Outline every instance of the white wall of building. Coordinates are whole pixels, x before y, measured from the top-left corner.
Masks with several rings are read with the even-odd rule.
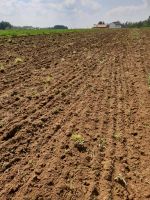
[[[109,23],[109,28],[121,28],[121,25],[116,25],[115,23],[111,23],[110,25]]]

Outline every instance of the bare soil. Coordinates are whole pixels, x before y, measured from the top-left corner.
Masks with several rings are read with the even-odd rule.
[[[150,72],[150,30],[136,30],[118,30],[83,33],[71,33],[42,36],[35,36],[12,38],[0,38],[0,162],[0,200],[143,200],[150,199],[150,89],[148,83],[148,79]],[[83,140],[81,144],[71,138],[73,134],[80,135]]]

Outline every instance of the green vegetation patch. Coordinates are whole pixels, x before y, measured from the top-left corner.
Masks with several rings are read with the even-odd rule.
[[[82,144],[84,143],[84,139],[82,135],[78,134],[74,133],[76,134],[72,134],[71,139],[71,140],[77,144],[83,145]]]
[[[137,41],[140,37],[140,33],[138,29],[133,29],[131,35],[131,36],[133,39],[137,39]]]
[[[23,36],[38,35],[43,35],[54,34],[67,33],[86,32],[91,31],[95,31],[92,29],[10,29],[8,30],[0,30],[0,36],[7,36],[11,37],[12,35],[12,37],[19,36]]]

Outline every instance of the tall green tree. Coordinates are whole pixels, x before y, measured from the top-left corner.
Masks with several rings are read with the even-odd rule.
[[[12,25],[8,22],[3,21],[1,22],[0,23],[0,29],[3,30],[12,28]]]

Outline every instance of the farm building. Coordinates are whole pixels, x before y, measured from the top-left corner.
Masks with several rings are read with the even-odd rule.
[[[108,27],[104,22],[100,22],[97,24],[95,24],[93,28],[108,28]]]
[[[122,26],[120,22],[118,21],[114,22],[113,22],[109,24],[109,28],[122,28]]]

